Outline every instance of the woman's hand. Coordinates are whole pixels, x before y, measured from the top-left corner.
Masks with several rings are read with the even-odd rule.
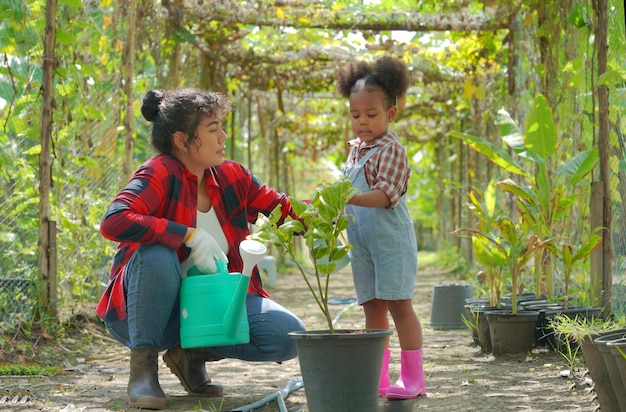
[[[190,257],[199,271],[203,273],[216,273],[217,269],[216,260],[228,261],[227,257],[220,247],[218,243],[209,233],[202,229],[200,228],[194,230],[184,243],[191,248],[191,253]]]

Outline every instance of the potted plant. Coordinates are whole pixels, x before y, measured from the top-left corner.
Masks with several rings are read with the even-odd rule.
[[[593,169],[600,158],[597,146],[590,150],[580,152],[566,161],[558,168],[553,167],[555,161],[552,157],[557,151],[557,134],[552,112],[545,97],[539,93],[534,99],[532,109],[526,122],[526,132],[522,132],[516,123],[505,110],[499,110],[497,120],[502,140],[515,155],[484,138],[453,131],[451,135],[467,143],[470,147],[506,172],[518,176],[518,180],[505,179],[498,183],[499,188],[514,195],[525,226],[540,238],[551,238],[563,231],[572,206],[578,198],[575,192],[576,187]],[[534,258],[534,279],[535,293],[538,298],[544,290],[549,300],[554,298],[553,266],[550,254],[544,255],[545,248],[536,248]]]
[[[534,346],[535,340],[535,328],[539,311],[518,311],[517,297],[521,287],[521,276],[527,269],[528,264],[538,248],[543,248],[557,241],[558,237],[542,240],[535,234],[524,231],[522,225],[513,221],[509,216],[501,215],[493,225],[493,231],[486,233],[474,228],[462,228],[455,230],[452,234],[468,233],[477,238],[485,240],[491,247],[491,251],[487,252],[493,256],[498,256],[504,261],[506,272],[510,277],[512,302],[510,309],[495,310],[486,312],[486,319],[489,326],[489,331],[493,355],[497,358],[516,356],[524,354]]]
[[[296,265],[312,296],[326,321],[327,329],[290,333],[291,338],[295,338],[309,412],[343,410],[376,411],[378,402],[378,387],[385,342],[392,330],[362,329],[335,329],[328,304],[329,294],[331,290],[330,282],[339,262],[345,259],[352,245],[340,241],[341,234],[348,226],[350,217],[343,212],[349,199],[359,191],[348,181],[340,180],[333,183],[319,185],[311,202],[302,202],[292,198],[291,205],[299,220],[288,219],[280,226],[276,226],[281,212],[277,209],[268,216],[259,215],[256,232],[252,235],[253,239],[272,244]],[[298,255],[293,241],[294,235],[301,235],[315,271],[310,275],[306,269],[304,260]]]
[[[483,193],[478,189],[470,190],[468,207],[473,213],[477,220],[477,228],[481,235],[472,234],[471,237],[475,259],[481,266],[480,277],[487,287],[487,304],[482,300],[474,300],[466,304],[467,323],[473,335],[475,341],[481,348],[483,352],[488,353],[492,351],[491,341],[488,324],[486,320],[486,312],[501,307],[501,300],[504,283],[504,278],[503,274],[506,264],[504,255],[490,245],[489,237],[482,236],[482,234],[492,234],[497,231],[496,224],[501,213],[497,207],[497,189],[494,181],[491,181]]]
[[[499,251],[492,248],[488,237],[476,235],[472,235],[472,242],[475,258],[481,264],[484,269],[484,278],[487,285],[489,305],[493,307],[500,307],[503,287],[503,272],[506,265],[506,259]],[[497,230],[496,225],[499,217],[501,213],[497,207],[497,189],[494,181],[491,181],[483,194],[478,190],[474,190],[469,193],[469,207],[473,212],[478,222],[477,226],[480,233],[492,233]]]
[[[560,248],[553,245],[549,246],[555,256],[559,256],[563,265],[565,289],[564,292],[564,309],[569,310],[569,290],[571,275],[576,265],[585,260],[595,248],[599,245],[602,240],[601,236],[596,233],[601,229],[598,227],[580,246],[576,247],[569,238],[565,238]]]

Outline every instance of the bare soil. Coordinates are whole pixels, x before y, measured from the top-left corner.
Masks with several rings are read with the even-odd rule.
[[[585,365],[580,355],[571,374],[565,357],[548,348],[537,348],[524,360],[496,360],[476,346],[468,329],[436,330],[429,326],[434,285],[461,282],[452,275],[435,271],[420,270],[413,304],[423,325],[425,370],[429,394],[414,400],[404,401],[390,401],[380,398],[379,411],[579,411],[590,412],[597,409],[592,382],[586,375]],[[62,373],[54,376],[0,376],[0,410],[21,411],[128,411],[126,388],[129,372],[129,351],[108,336],[97,319],[90,314],[75,316],[63,339],[50,340],[44,333],[13,333],[0,341],[0,362],[19,363],[35,362],[59,367]],[[248,363],[236,360],[225,360],[207,364],[209,374],[224,385],[225,398],[221,399],[189,398],[176,378],[160,359],[159,379],[168,399],[168,411],[306,411],[305,389],[299,389],[288,393],[287,385],[300,377],[298,360],[281,363]],[[309,329],[323,329],[323,320],[310,298],[304,282],[297,273],[280,273],[276,288],[269,290],[274,298],[303,318]],[[365,326],[361,307],[348,302],[353,297],[352,282],[348,269],[335,275],[332,284],[337,315],[341,314],[336,327],[341,328],[356,328]],[[395,333],[391,338],[392,359],[390,368],[393,380],[399,374],[399,344]],[[285,395],[284,406],[279,406],[276,394],[280,391]],[[262,407],[264,398],[275,399]]]

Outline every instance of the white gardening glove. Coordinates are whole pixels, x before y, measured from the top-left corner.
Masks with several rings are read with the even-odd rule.
[[[209,233],[202,229],[196,229],[185,243],[191,250],[190,258],[193,259],[194,264],[201,273],[216,273],[217,269],[216,260],[228,261],[227,257],[220,247],[218,243]]]

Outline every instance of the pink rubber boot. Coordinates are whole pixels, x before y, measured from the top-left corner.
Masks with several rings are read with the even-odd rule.
[[[400,377],[396,383],[390,386],[385,397],[391,399],[411,399],[426,394],[426,385],[424,375],[423,366],[422,349],[417,350],[403,350],[401,353],[401,366]]]
[[[379,394],[384,396],[387,392],[390,385],[390,376],[388,371],[390,358],[390,350],[385,348],[383,355],[381,372],[380,375]]]

